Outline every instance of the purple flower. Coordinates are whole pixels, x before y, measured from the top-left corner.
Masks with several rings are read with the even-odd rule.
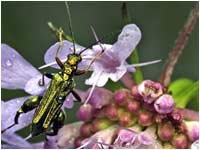
[[[46,85],[44,86],[39,86],[38,83],[39,80],[42,76],[40,72],[38,71],[28,62],[15,50],[9,46],[5,44],[1,44],[1,51],[2,49],[1,58],[1,84],[2,88],[9,89],[22,89],[24,90],[28,93],[32,95],[42,95],[45,90],[47,85],[50,80],[47,78],[45,78],[45,81]]]
[[[157,112],[161,114],[166,114],[171,112],[174,107],[174,101],[173,97],[167,94],[165,94],[163,95],[156,100],[154,104],[154,107]]]
[[[92,93],[92,96],[91,94],[89,101],[88,99],[88,103],[92,105],[93,107],[97,109],[101,109],[104,106],[110,103],[112,99],[113,94],[112,93],[112,92],[104,88],[100,88],[96,87]],[[86,97],[89,98],[89,94],[90,94],[92,89],[89,89],[87,92]]]
[[[12,99],[8,101],[4,102],[5,101],[1,101],[1,127],[2,131],[4,129],[10,125],[14,123],[14,118],[17,111],[21,106],[24,102],[29,96],[25,97],[24,97]],[[13,133],[18,130],[25,127],[31,123],[34,111],[31,111],[27,113],[21,116],[20,116],[19,120],[19,124],[13,127],[6,131],[6,133]],[[2,135],[4,135],[3,133]]]
[[[111,144],[114,134],[115,128],[112,126],[108,128],[97,132],[89,138],[85,139],[82,141],[82,145],[78,148],[96,149],[99,149],[104,148],[108,149]]]
[[[199,122],[197,121],[185,121],[185,122],[187,129],[187,134],[190,140],[193,142],[199,139]]]
[[[128,128],[124,128],[120,130],[116,139],[115,139],[113,147],[116,148],[129,148],[136,149],[137,148],[141,149],[141,148],[145,149],[150,148],[150,149],[155,148],[162,148],[160,144],[156,140],[155,130],[156,131],[155,127],[148,127],[145,131],[141,132],[141,128],[139,128],[136,124],[134,127]]]
[[[100,87],[104,86],[107,82],[109,78],[113,81],[115,82],[119,80],[127,71],[131,71],[132,73],[135,69],[133,68],[136,67],[150,64],[160,62],[160,60],[158,61],[149,62],[140,64],[130,65],[129,66],[126,60],[130,55],[132,53],[136,46],[139,42],[141,38],[141,32],[139,28],[134,24],[129,24],[124,27],[121,33],[118,37],[118,40],[113,45],[105,44],[101,44],[95,45],[90,49],[84,52],[82,57],[83,59],[81,63],[79,64],[78,69],[85,69],[94,57],[104,49],[105,51],[100,58],[97,59],[90,68],[93,72],[90,78],[85,81],[86,84],[91,85],[96,85]],[[55,58],[55,53],[59,45],[58,41],[57,43],[50,47],[47,51],[45,55],[45,63],[48,64],[41,67],[40,68],[40,69],[48,66],[54,65],[52,67],[58,68],[58,65],[55,64],[54,56]],[[61,58],[63,62],[64,61],[66,60],[68,53],[72,53],[73,47],[72,43],[68,41],[63,41],[63,45],[59,54],[59,58]],[[80,52],[84,47],[77,45],[76,46],[76,52]]]
[[[117,137],[114,142],[114,145],[118,147],[127,147],[133,144],[136,138],[138,133],[136,131],[129,129],[130,130],[123,129],[122,128],[119,132]]]
[[[150,104],[154,102],[157,98],[163,94],[163,87],[160,83],[154,82],[150,80],[144,80],[143,82],[138,85],[138,93],[143,97],[144,101],[145,102]]]

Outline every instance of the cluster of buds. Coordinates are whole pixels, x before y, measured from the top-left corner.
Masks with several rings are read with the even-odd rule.
[[[191,131],[187,129],[187,124],[183,119],[182,115],[175,107],[174,101],[172,96],[165,91],[164,87],[160,83],[151,81],[150,80],[146,80],[141,83],[130,90],[126,89],[121,89],[117,91],[105,101],[100,105],[99,100],[98,102],[99,104],[97,108],[93,103],[92,100],[87,104],[81,106],[78,111],[77,114],[78,119],[84,122],[80,129],[80,136],[76,139],[74,143],[76,147],[89,143],[88,141],[93,137],[91,141],[94,143],[99,140],[97,134],[111,127],[115,128],[115,132],[114,132],[109,136],[111,142],[108,143],[102,142],[96,142],[96,146],[100,148],[103,146],[107,145],[106,149],[107,148],[112,147],[116,148],[120,146],[121,147],[136,148],[138,145],[138,140],[140,147],[143,142],[143,147],[138,148],[146,148],[145,147],[156,143],[151,140],[153,133],[149,134],[145,132],[148,128],[153,128],[155,132],[154,139],[158,142],[157,147],[170,148],[189,148],[192,142],[198,139],[197,128]],[[100,141],[103,141],[109,137],[103,137]],[[91,147],[86,148],[95,148],[90,144]],[[105,134],[102,133],[101,137]],[[196,129],[196,132],[192,132],[195,130]],[[100,143],[103,145],[98,145]],[[98,97],[96,94],[96,98]]]

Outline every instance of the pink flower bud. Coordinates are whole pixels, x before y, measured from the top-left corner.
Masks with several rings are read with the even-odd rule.
[[[138,85],[138,93],[143,97],[144,101],[145,102],[150,104],[151,103],[155,101],[156,99],[157,98],[163,94],[163,86],[159,83],[154,82],[150,80],[146,80],[144,81]]]
[[[135,99],[139,100],[143,99],[143,98],[138,91],[138,86],[133,86],[131,90],[131,93],[134,98]]]
[[[187,134],[190,140],[193,142],[199,139],[199,122],[197,121],[187,121],[185,122],[187,130]]]
[[[116,93],[115,91],[114,98],[115,101],[118,105],[123,106],[125,105],[127,100],[128,100],[129,95],[129,91],[126,89],[120,89],[122,90],[118,90]]]
[[[105,111],[105,113],[108,118],[113,121],[118,119],[118,114],[117,110],[118,112],[118,108],[115,104],[111,104],[109,105],[105,108],[106,113]]]
[[[188,140],[186,135],[181,133],[182,134],[178,134],[174,136],[172,140],[172,144],[175,148],[180,149],[187,149],[189,144]]]
[[[170,141],[172,138],[174,134],[175,129],[174,128],[172,124],[170,123],[172,122],[165,122],[161,124],[160,124],[158,128],[158,134],[159,138],[163,141]]]
[[[110,120],[103,118],[101,119],[95,119],[92,123],[92,128],[91,128],[93,132],[97,132],[97,131],[105,129],[112,125],[112,122]]]
[[[174,106],[174,101],[173,97],[167,94],[165,94],[163,95],[156,100],[154,104],[154,107],[157,112],[161,114],[166,114],[171,112]]]
[[[85,137],[89,137],[87,136],[91,135],[92,131],[91,133],[91,124],[87,123],[85,124],[83,124],[80,129],[80,132],[81,136]]]
[[[103,109],[93,109],[92,112],[93,116],[95,116],[95,118],[104,118],[105,116],[105,107],[101,108]]]
[[[140,102],[135,100],[133,101],[128,102],[127,108],[129,112],[134,113],[132,114],[137,114],[140,109]]]
[[[130,114],[132,113],[127,112],[123,112],[125,113],[121,113],[123,114],[119,116],[119,123],[120,125],[126,127],[124,126],[129,126],[134,124],[136,122],[136,118],[135,118]]]
[[[74,141],[74,148],[76,148],[80,147],[82,143],[83,137],[77,137]]]
[[[139,115],[138,121],[140,125],[144,126],[148,126],[152,124],[153,122],[152,114],[149,112],[141,112]]]
[[[76,113],[78,119],[82,121],[89,121],[92,117],[92,106],[89,104],[85,104],[81,106],[80,106],[79,110],[77,111],[77,115]]]

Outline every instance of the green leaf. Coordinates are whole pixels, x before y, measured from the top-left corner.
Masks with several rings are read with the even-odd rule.
[[[189,109],[196,111],[199,111],[199,93],[194,97],[196,98],[194,98],[188,103],[186,107]]]
[[[169,87],[168,92],[172,93],[172,96],[175,98],[182,92],[185,90],[194,83],[191,79],[185,78],[181,78],[179,79],[178,79],[172,82]]]
[[[188,103],[198,95],[199,87],[199,81],[197,81],[191,85],[186,88],[188,89],[182,90],[175,98],[174,96],[175,102],[177,107],[181,108],[185,108]]]
[[[106,88],[112,91],[113,92],[114,92],[119,89],[124,88],[123,86],[124,85],[119,82],[114,82],[110,80],[109,80],[105,87]]]

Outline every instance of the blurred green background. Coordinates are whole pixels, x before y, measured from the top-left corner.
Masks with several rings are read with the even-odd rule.
[[[2,34],[1,32],[2,43],[6,43],[17,50],[24,58],[33,64],[33,66],[38,67],[44,64],[43,57],[45,52],[56,40],[54,35],[50,31],[47,25],[48,20],[52,22],[57,26],[61,26],[69,34],[69,29],[64,2],[2,2],[1,27]],[[132,19],[140,28],[142,32],[142,39],[138,46],[138,50],[140,62],[143,62],[158,59],[163,59],[162,63],[141,68],[144,74],[145,79],[151,79],[156,80],[158,79],[163,68],[164,62],[172,48],[180,30],[187,19],[190,10],[194,7],[196,2],[127,2],[128,11]],[[122,2],[69,2],[72,16],[73,29],[76,41],[81,45],[86,46],[95,41],[90,29],[90,25],[93,25],[99,37],[103,36],[114,31],[121,29],[122,24],[121,11]],[[199,56],[199,24],[197,23],[194,30],[191,35],[188,44],[185,48],[183,53],[175,69],[173,76],[173,80],[174,80],[180,77],[186,77],[194,80],[198,80],[199,74],[199,62],[198,64]],[[2,100],[7,100],[16,97],[20,97],[28,94],[20,90],[2,90]],[[84,79],[90,75],[88,75],[76,78],[77,88],[83,89],[87,89],[88,86],[84,85]],[[74,120],[73,111],[69,111],[68,123]],[[113,43],[117,37],[112,37],[105,41],[107,43]],[[48,68],[44,71],[55,71],[55,70]]]

